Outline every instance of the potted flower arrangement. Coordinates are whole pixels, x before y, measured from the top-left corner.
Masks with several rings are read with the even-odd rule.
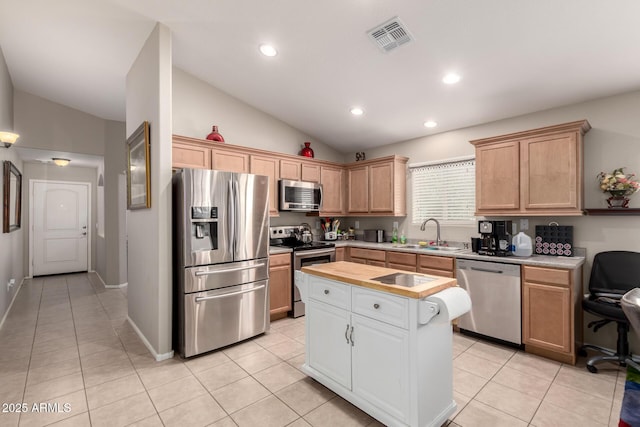
[[[624,174],[624,167],[616,169],[611,173],[600,172],[597,176],[600,185],[600,189],[604,192],[608,192],[612,196],[607,199],[607,202],[610,208],[628,208],[629,200],[626,196],[629,196],[640,190],[640,183],[634,179],[636,174]]]

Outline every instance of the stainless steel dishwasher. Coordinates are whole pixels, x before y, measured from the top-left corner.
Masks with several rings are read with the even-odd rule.
[[[470,297],[472,304],[471,310],[459,318],[458,325],[461,330],[465,330],[519,345],[522,343],[521,336],[521,297],[520,266],[516,264],[509,264],[497,262],[490,262],[462,259],[457,258],[457,275],[458,285],[467,291]]]

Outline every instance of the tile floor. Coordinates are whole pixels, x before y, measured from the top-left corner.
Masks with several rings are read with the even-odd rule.
[[[284,319],[273,323],[269,333],[250,341],[185,362],[178,358],[156,363],[126,321],[127,307],[125,290],[104,288],[94,274],[74,274],[29,280],[24,284],[0,333],[0,404],[26,403],[28,410],[22,414],[4,404],[0,416],[0,426],[38,426],[42,425],[87,426],[236,426],[380,426],[378,422],[300,372],[304,357],[304,319]],[[459,410],[446,425],[453,426],[617,426],[624,384],[624,373],[617,368],[603,369],[595,376],[583,368],[565,365],[456,334],[454,338],[454,395]],[[49,410],[33,411],[33,403],[50,402]]]

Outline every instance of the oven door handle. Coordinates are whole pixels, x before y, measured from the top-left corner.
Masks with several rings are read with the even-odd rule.
[[[221,294],[212,296],[204,297],[196,297],[194,302],[198,303],[203,301],[217,299],[224,298],[232,296],[239,295],[256,291],[265,288],[265,285],[260,285],[260,286],[249,289]]]
[[[330,248],[332,249],[326,249],[308,250],[296,252],[294,250],[294,256],[297,258],[303,258],[307,255],[313,256],[316,255],[330,255],[335,252],[335,248]]]
[[[247,270],[261,267],[265,266],[265,263],[260,263],[247,266],[229,268],[213,270],[199,271],[195,272],[195,276],[200,276],[215,275],[213,274],[232,272]]]

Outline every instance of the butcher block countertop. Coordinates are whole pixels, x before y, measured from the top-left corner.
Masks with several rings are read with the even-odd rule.
[[[343,261],[301,267],[301,271],[305,273],[359,286],[412,298],[420,299],[424,298],[448,288],[457,286],[457,279],[409,272],[388,268]],[[384,283],[370,279],[388,275],[393,273],[397,273],[431,277],[436,279],[427,283],[411,287],[384,284]]]

